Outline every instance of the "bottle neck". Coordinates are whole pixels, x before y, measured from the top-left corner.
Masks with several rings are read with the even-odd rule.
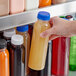
[[[38,21],[47,23],[48,22],[50,21],[46,21],[38,19]]]
[[[1,49],[0,48],[0,52],[3,52],[7,49],[5,48]]]

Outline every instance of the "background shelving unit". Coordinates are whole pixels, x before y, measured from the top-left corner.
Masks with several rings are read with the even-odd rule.
[[[76,0],[72,0],[71,2],[64,3],[62,4],[54,5],[47,7],[34,10],[29,11],[25,11],[25,12],[13,15],[3,16],[5,17],[0,17],[0,31],[3,30],[12,28],[20,25],[24,25],[28,24],[33,23],[37,20],[37,13],[40,11],[46,11],[50,13],[51,15],[51,17],[63,15],[67,14],[66,15],[71,13],[75,13],[76,11]]]

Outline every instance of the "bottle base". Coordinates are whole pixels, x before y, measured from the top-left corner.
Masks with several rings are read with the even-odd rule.
[[[69,65],[69,70],[72,71],[76,71],[76,65]]]

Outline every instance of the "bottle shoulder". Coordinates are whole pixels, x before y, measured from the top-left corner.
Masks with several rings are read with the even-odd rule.
[[[45,27],[49,26],[50,26],[50,25],[49,21],[45,21],[39,20],[35,22],[34,26],[47,26]]]

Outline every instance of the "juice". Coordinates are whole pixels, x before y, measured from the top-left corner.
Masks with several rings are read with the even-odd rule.
[[[4,39],[0,39],[0,76],[9,76],[9,72],[10,74],[9,69],[9,53],[7,49],[6,48],[6,41]]]
[[[8,15],[9,13],[9,0],[0,0],[0,16]]]
[[[59,38],[58,38],[54,40],[53,41],[53,46],[52,51],[53,49],[52,54],[52,73],[53,75],[62,76],[68,76],[69,70],[69,51],[70,39],[69,38],[61,37]]]
[[[30,45],[30,37],[28,31],[28,25],[23,25],[25,26],[21,26],[16,28],[17,30],[17,34],[19,34],[23,36],[24,40],[24,44],[23,44],[25,48],[24,50],[23,57],[23,62],[25,62],[25,75],[28,75],[29,73],[28,63],[29,57]]]
[[[25,67],[24,69],[25,64],[23,60],[22,59],[22,58],[24,54],[23,55],[24,51],[23,48],[24,50],[24,48],[22,44],[23,44],[23,36],[19,35],[13,35],[11,39],[11,42],[12,46],[10,50],[11,60],[11,76],[25,76]]]
[[[10,9],[10,14],[14,14],[19,13],[24,11],[24,0],[10,0],[10,7],[9,5]]]
[[[53,75],[60,76],[68,76],[69,70],[69,52],[70,48],[69,50],[70,46],[70,38],[62,37],[60,37],[54,40],[53,41],[52,54],[52,71],[51,71]]]
[[[71,36],[71,40],[70,51],[70,61],[69,66],[71,71],[76,71],[76,36],[72,37]]]
[[[52,49],[52,42],[50,40],[48,44],[47,55],[46,59],[45,68],[44,69],[39,71],[33,70],[31,70],[30,76],[51,76],[51,71],[50,73],[51,69],[51,55],[52,51],[51,53]]]
[[[48,45],[49,37],[44,38],[40,37],[40,33],[50,28],[50,25],[48,21],[50,20],[50,14],[47,12],[42,11],[38,13],[38,19],[39,19],[34,25],[33,33],[31,46],[29,60],[29,65],[28,65],[31,69],[36,70],[40,70],[44,69],[45,65],[45,62],[47,53],[47,49]]]
[[[76,41],[76,36],[72,37],[71,36],[70,48],[70,54],[69,65],[69,69],[72,71],[76,71],[76,46],[75,39]],[[66,18],[70,20],[68,21],[73,21],[73,16],[69,15],[67,15]]]
[[[51,4],[51,0],[39,0],[39,9],[41,7],[50,6]]]

